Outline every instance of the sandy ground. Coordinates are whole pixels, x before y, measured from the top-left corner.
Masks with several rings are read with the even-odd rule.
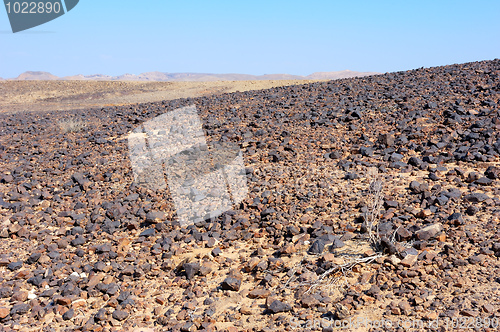
[[[266,89],[279,86],[285,86],[310,83],[315,81],[305,80],[271,80],[269,81],[228,81],[206,82],[134,82],[112,81],[0,81],[0,112],[5,113],[24,111],[66,110],[132,104],[193,97],[242,91]]]

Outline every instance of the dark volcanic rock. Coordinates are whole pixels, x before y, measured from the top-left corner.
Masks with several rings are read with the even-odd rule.
[[[412,181],[409,186],[410,190],[411,190],[416,193],[420,193],[424,191],[425,190],[423,186],[423,185],[416,181]]]
[[[397,249],[395,245],[391,240],[384,236],[384,237],[381,238],[381,244],[385,251],[391,255],[397,253]]]
[[[412,233],[408,231],[405,227],[398,227],[398,229],[396,231],[396,239],[399,241],[404,241],[409,239],[412,237]]]
[[[33,264],[37,262],[41,256],[41,253],[33,253],[33,255],[32,253],[28,259],[27,259],[26,263],[29,264]]]
[[[489,179],[495,180],[493,179],[499,179],[500,177],[500,168],[498,167],[493,166],[489,166],[485,172],[484,175]]]
[[[412,157],[408,160],[408,164],[416,167],[420,167],[421,166],[423,162],[420,158],[416,157]]]
[[[71,245],[74,246],[78,246],[82,245],[86,243],[86,238],[82,236],[78,235],[76,238],[71,241]]]
[[[4,201],[2,197],[0,197],[0,207],[6,209],[10,209],[11,205],[10,203]]]
[[[74,173],[72,176],[73,181],[79,185],[82,189],[87,189],[90,183],[90,181],[81,173]]]
[[[480,177],[480,178],[473,182],[480,185],[487,186],[491,185],[493,182],[494,181],[489,178],[485,177]]]
[[[241,280],[233,277],[228,277],[222,282],[221,287],[224,290],[239,291],[241,284]]]
[[[117,300],[120,304],[121,303],[127,300],[131,295],[131,293],[127,291],[123,291],[125,292],[121,292],[119,296],[118,295]]]
[[[469,216],[472,216],[476,214],[479,210],[476,206],[470,205],[472,206],[467,207],[466,212]]]
[[[359,178],[359,175],[358,174],[353,172],[348,172],[350,173],[346,173],[345,178],[345,179],[349,180],[353,180]]]
[[[197,274],[200,270],[200,264],[196,263],[185,263],[183,266],[184,269],[186,273],[187,278],[190,280],[192,280],[196,273]]]
[[[316,254],[321,254],[324,250],[325,244],[322,239],[318,239],[314,241],[308,250],[308,253],[311,254],[315,255]]]
[[[473,193],[471,194],[467,195],[463,198],[466,200],[473,203],[477,203],[482,202],[490,198],[486,194],[480,193]]]
[[[74,314],[74,309],[72,308],[70,309],[64,313],[62,317],[64,321],[65,320],[69,320],[73,318]]]
[[[290,305],[286,303],[282,302],[278,300],[274,300],[268,307],[269,310],[273,313],[278,313],[290,311],[292,309]]]
[[[374,150],[372,148],[368,147],[361,147],[360,149],[360,153],[364,156],[368,157],[372,157],[374,153]]]
[[[370,289],[367,292],[368,295],[372,296],[376,296],[380,294],[381,292],[380,288],[378,286],[374,285],[372,285]]]
[[[274,213],[276,213],[276,210],[273,208],[269,208],[264,210],[261,212],[261,217],[264,218]]]
[[[448,221],[456,226],[461,225],[465,222],[464,221],[461,213],[454,213],[448,217]]]
[[[9,270],[14,271],[19,269],[23,266],[23,262],[21,261],[16,261],[18,262],[13,262],[8,264],[7,267]]]
[[[139,234],[139,237],[148,237],[153,236],[157,233],[156,232],[154,228],[150,228],[145,230]]]
[[[3,287],[1,288],[0,289],[0,298],[6,298],[12,296],[13,291],[12,290],[12,289],[7,287]]]
[[[345,244],[340,238],[336,237],[335,236],[329,250],[332,251],[335,249],[337,249],[341,248],[345,246]]]
[[[120,310],[116,310],[112,313],[112,317],[117,320],[119,321],[123,321],[124,320],[129,316],[128,312]]]
[[[21,304],[16,304],[11,308],[10,313],[11,316],[16,314],[21,315],[28,313],[29,309],[30,309],[29,304],[23,303],[19,303]]]
[[[107,319],[106,314],[106,309],[102,308],[94,315],[94,319],[97,321],[105,321]]]

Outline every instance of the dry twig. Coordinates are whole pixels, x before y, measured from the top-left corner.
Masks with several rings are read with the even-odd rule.
[[[344,284],[347,283],[346,274],[351,271],[354,266],[363,263],[370,263],[376,259],[384,256],[382,255],[369,256],[371,257],[357,258],[353,259],[341,265],[337,265],[329,269],[321,274],[317,280],[310,282],[304,282],[299,284],[298,287],[303,286],[309,286],[305,294],[309,293],[315,289],[319,287],[324,287],[321,285],[334,286],[342,286],[340,281],[344,280]],[[336,274],[340,273],[340,275]]]
[[[364,217],[368,234],[371,242],[374,247],[378,250],[380,247],[381,239],[378,230],[378,224],[383,204],[383,195],[382,191],[383,187],[383,183],[378,178],[378,171],[372,168],[368,171],[367,175],[370,180],[367,198],[368,200],[367,212],[365,212]]]

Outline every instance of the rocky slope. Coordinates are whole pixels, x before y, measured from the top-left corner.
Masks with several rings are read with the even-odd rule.
[[[409,330],[393,326],[399,322],[421,323],[429,331],[438,323],[441,331],[462,323],[467,331],[473,321],[482,330],[497,330],[500,317],[500,206],[499,193],[500,113],[499,86],[500,60],[492,60],[358,78],[155,103],[72,111],[65,113],[47,112],[0,115],[0,209],[2,226],[0,230],[0,322],[6,330],[47,330],[117,331],[144,328],[173,331],[211,331],[334,330],[330,324],[366,319],[394,323],[388,330]],[[231,211],[188,228],[177,226],[170,193],[148,191],[134,185],[127,150],[127,134],[141,123],[179,107],[193,104],[197,107],[210,143],[225,141],[238,143],[243,152],[249,189],[248,197]],[[66,133],[56,126],[68,119],[83,124],[84,130]],[[381,184],[382,209],[373,213],[377,181]],[[368,230],[370,219],[378,225],[370,238]],[[360,332],[370,327],[358,326]]]

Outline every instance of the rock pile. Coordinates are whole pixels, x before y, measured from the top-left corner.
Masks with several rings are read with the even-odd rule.
[[[326,82],[155,103],[58,113],[46,112],[0,116],[0,325],[14,330],[48,330],[114,331],[147,328],[175,331],[266,331],[304,328],[316,319],[327,318],[331,321],[363,316],[373,319],[455,319],[472,317],[491,330],[497,329],[500,317],[500,159],[500,60],[493,60]],[[237,143],[244,154],[249,196],[231,211],[184,228],[177,223],[169,190],[154,192],[134,185],[127,147],[127,134],[142,122],[191,103],[197,106],[209,144]],[[381,180],[383,207],[375,216],[380,247],[371,246],[367,221],[374,198],[368,190],[373,179]],[[85,131],[62,134],[53,124],[68,117],[86,123]],[[359,264],[349,263],[373,256]],[[348,270],[335,270],[340,266],[349,266]]]

